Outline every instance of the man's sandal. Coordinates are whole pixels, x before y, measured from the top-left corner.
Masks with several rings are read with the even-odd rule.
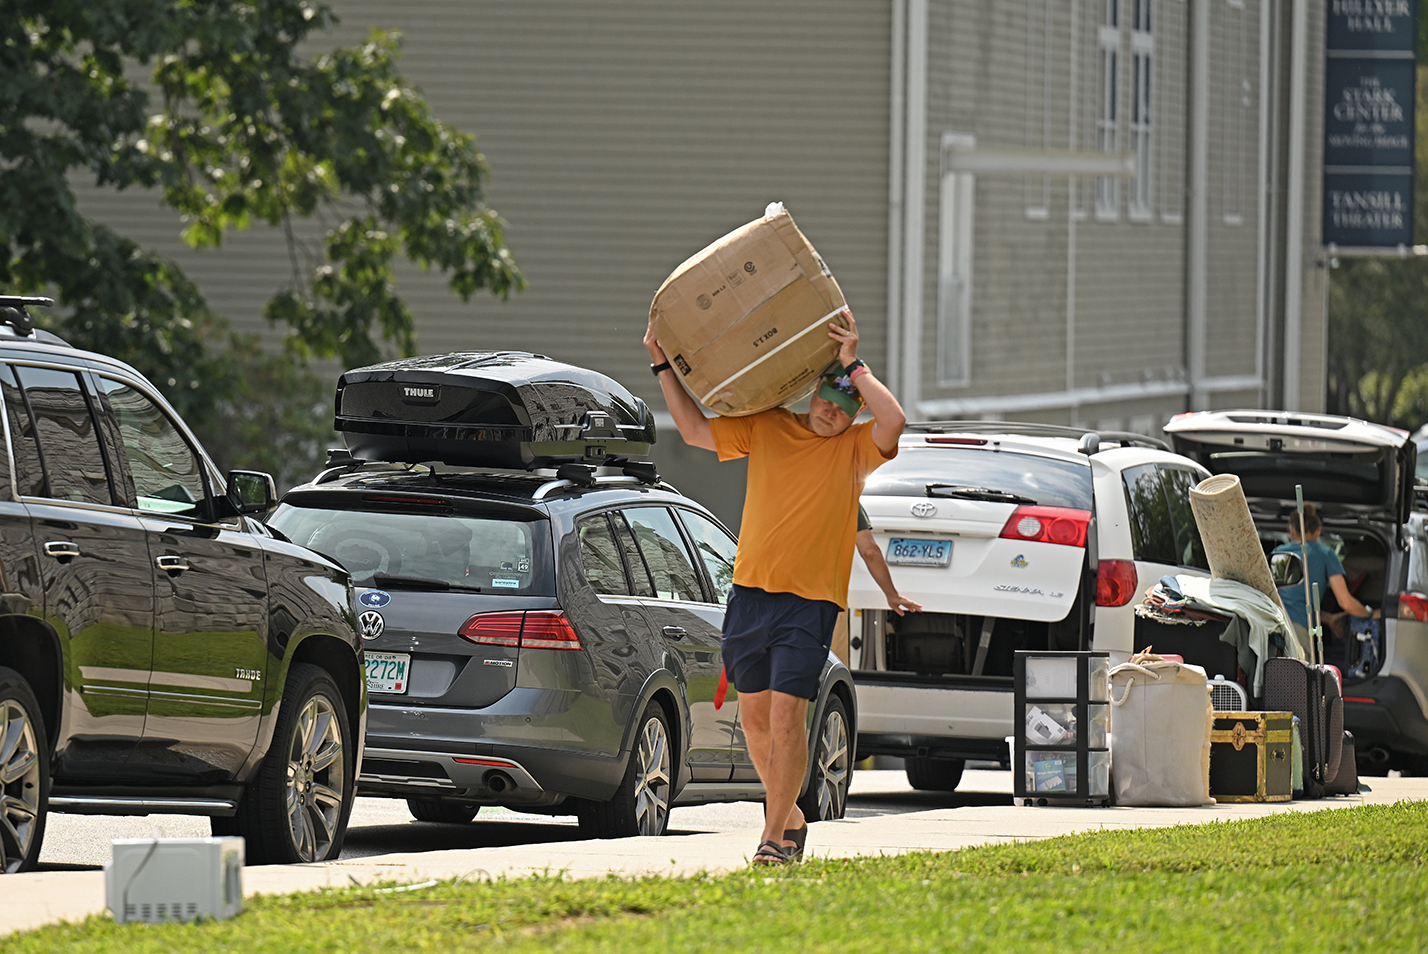
[[[797,861],[802,859],[808,833],[808,826],[806,821],[799,829],[788,829],[783,832],[783,838],[785,842],[791,841],[795,844],[792,848],[784,847],[784,850],[790,861]]]
[[[782,865],[790,863],[792,858],[788,850],[783,847],[779,842],[771,840],[765,840],[759,845],[750,863],[754,865]]]

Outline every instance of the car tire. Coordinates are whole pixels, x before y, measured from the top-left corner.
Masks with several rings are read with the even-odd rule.
[[[916,790],[954,792],[960,783],[965,767],[965,759],[941,759],[922,757],[906,757],[905,762],[905,770],[909,784]]]
[[[46,735],[37,699],[25,678],[14,670],[0,666],[0,873],[16,873],[33,870],[40,852],[47,816],[47,802],[49,783],[49,761]]]
[[[851,729],[845,705],[838,695],[830,693],[818,728],[812,758],[813,764],[807,789],[797,802],[808,822],[840,819],[844,817],[853,770]]]
[[[407,798],[407,805],[413,818],[423,822],[453,824],[470,824],[478,813],[480,806],[427,798]]]
[[[271,745],[255,778],[248,784],[234,818],[214,818],[210,824],[214,834],[237,834],[245,837],[247,865],[308,863],[338,858],[344,838],[355,792],[355,770],[350,729],[342,695],[330,674],[316,665],[301,663],[292,666],[285,686]]]
[[[584,801],[577,808],[580,831],[587,838],[618,838],[642,835],[664,835],[668,829],[673,772],[672,739],[666,712],[658,703],[650,703],[640,720],[624,777],[614,797],[608,802]]]

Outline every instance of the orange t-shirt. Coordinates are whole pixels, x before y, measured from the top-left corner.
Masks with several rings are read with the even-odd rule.
[[[812,600],[826,600],[845,607],[855,543],[858,502],[866,477],[897,452],[883,453],[872,440],[872,421],[853,425],[837,437],[822,438],[806,426],[806,417],[781,408],[744,417],[711,419],[711,428],[720,461],[749,456],[748,482],[733,578],[738,585],[794,594]]]

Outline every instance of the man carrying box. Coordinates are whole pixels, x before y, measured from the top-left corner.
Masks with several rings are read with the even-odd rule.
[[[706,418],[673,373],[651,325],[644,340],[669,409],[685,443],[717,452],[721,461],[749,457],[748,485],[734,571],[734,586],[726,609],[722,649],[725,668],[740,697],[740,716],[751,757],[766,790],[765,828],[753,861],[757,864],[784,864],[801,856],[807,833],[806,820],[796,803],[807,767],[806,706],[816,694],[838,614],[846,602],[857,523],[858,499],[867,475],[895,455],[906,417],[895,397],[857,358],[858,333],[850,310],[839,313],[846,326],[830,321],[829,337],[839,343],[838,365],[824,378],[805,416],[779,408],[744,417]],[[852,424],[865,402],[874,420]]]

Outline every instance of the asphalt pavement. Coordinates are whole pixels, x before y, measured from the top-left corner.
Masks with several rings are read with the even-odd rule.
[[[762,812],[758,802],[674,810],[670,836],[600,841],[582,841],[572,819],[484,811],[470,826],[433,825],[411,821],[402,802],[360,799],[342,859],[311,865],[249,867],[243,872],[244,895],[282,893],[378,882],[412,883],[431,879],[516,877],[559,872],[569,877],[684,875],[745,867],[757,844]],[[817,857],[856,857],[1041,839],[1085,830],[1160,827],[1428,798],[1428,778],[1369,778],[1358,795],[1284,803],[1221,804],[1191,808],[1094,808],[1028,807],[1012,804],[1010,772],[969,770],[958,793],[913,792],[900,771],[857,772],[846,819],[812,825],[807,852]],[[103,820],[103,835],[71,822],[83,816],[55,815],[42,859],[46,870],[5,877],[0,899],[0,934],[104,912],[104,873],[94,866],[108,860],[108,839],[123,837],[187,837],[207,835],[206,820],[171,816]]]

